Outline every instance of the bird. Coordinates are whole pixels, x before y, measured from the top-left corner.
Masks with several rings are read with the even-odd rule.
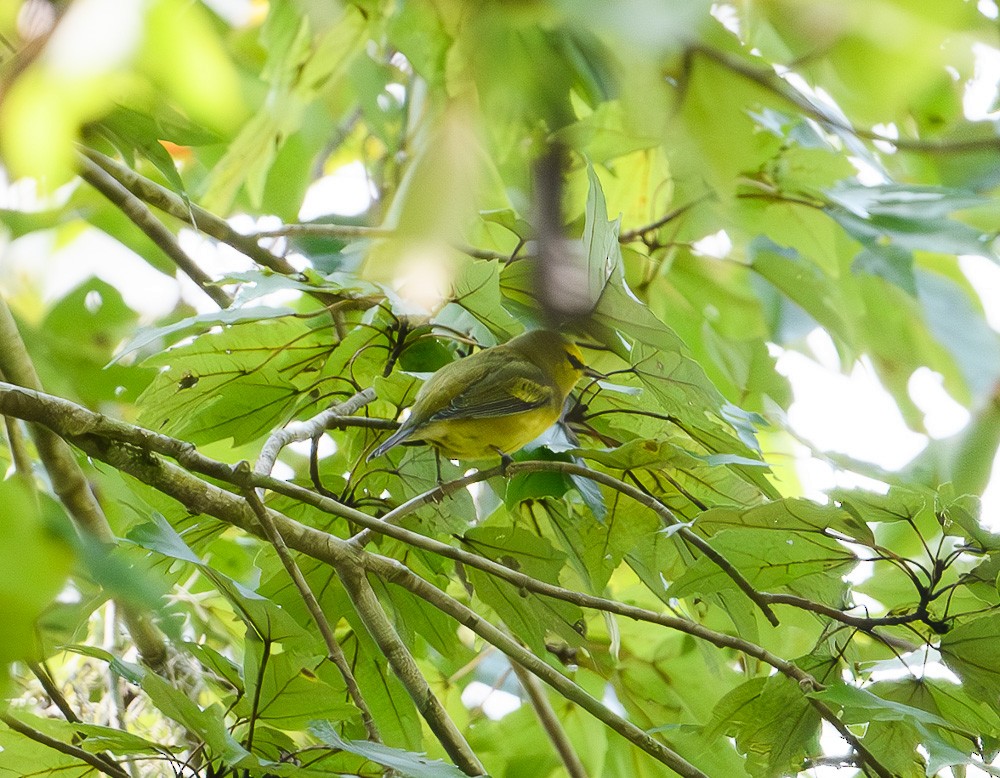
[[[499,455],[504,459],[537,437],[560,418],[566,399],[578,381],[589,372],[579,347],[557,332],[550,330],[533,330],[445,365],[433,374],[418,391],[409,415],[399,429],[369,454],[366,461],[379,457],[405,440],[417,440],[431,445],[449,460],[474,460]]]

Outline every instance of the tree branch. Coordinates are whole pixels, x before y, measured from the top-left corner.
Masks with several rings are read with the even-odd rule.
[[[65,400],[0,384],[0,412],[51,425],[93,456],[137,477],[185,504],[192,511],[210,515],[254,533],[258,532],[253,516],[232,508],[233,495],[199,480],[183,470],[163,462],[152,462],[147,452],[152,451],[176,458],[183,466],[237,486],[241,480],[229,466],[198,454],[191,444],[98,415]],[[719,633],[688,620],[573,591],[543,582],[489,560],[384,522],[298,486],[255,474],[250,477],[253,486],[281,493],[385,535],[479,569],[524,590],[570,602],[583,607],[609,612],[675,629],[720,647],[733,649],[764,662],[798,683],[804,691],[823,688],[811,675],[757,645],[736,636]],[[523,648],[494,642],[495,634],[481,625],[479,617],[459,603],[439,600],[447,595],[415,576],[416,582],[397,568],[397,561],[379,557],[380,563],[369,570],[408,587],[413,592],[457,618],[486,639],[564,694],[564,690],[529,661],[523,661]],[[351,541],[345,541],[272,512],[274,524],[289,546],[336,567],[337,555],[330,546],[358,551]],[[824,707],[814,706],[863,756],[866,752],[848,730],[841,730],[836,714]],[[564,465],[568,463],[514,463],[508,467],[524,469],[532,465]],[[888,775],[874,758],[865,757],[878,775]],[[95,439],[95,435],[126,444],[124,448]]]
[[[210,276],[205,273],[180,246],[174,234],[154,216],[147,206],[120,183],[87,156],[81,154],[77,156],[81,167],[80,176],[109,200],[172,260],[199,288],[222,308],[230,307],[232,300],[229,295],[214,283]]]
[[[831,115],[792,87],[773,70],[754,67],[730,55],[707,46],[695,45],[688,50],[700,54],[742,77],[755,83],[790,103],[797,109],[829,127],[849,133],[861,139],[887,143],[901,150],[926,153],[953,154],[995,150],[1000,147],[1000,138],[995,134],[985,135],[979,138],[934,141],[917,139],[893,138],[854,125]]]
[[[25,724],[7,713],[0,713],[0,720],[12,730],[36,742],[86,763],[100,772],[113,778],[130,778],[129,774],[115,763],[99,755],[90,753],[82,749],[47,735]]]
[[[332,555],[336,558],[328,560],[334,567],[359,616],[420,712],[449,756],[462,771],[471,776],[487,775],[485,769],[430,688],[415,661],[389,621],[364,571],[367,566],[361,556],[353,558],[343,553],[349,548],[343,541],[339,541],[339,553]],[[366,554],[351,550],[348,554]]]
[[[375,399],[374,389],[368,388],[357,393],[346,401],[334,405],[304,421],[294,421],[272,433],[264,444],[254,468],[255,474],[270,475],[281,450],[291,442],[311,439],[320,435],[336,420],[354,414],[362,407]]]
[[[92,537],[102,544],[111,546],[116,540],[106,517],[72,451],[65,441],[48,426],[33,424],[31,434],[54,491],[67,510],[79,531]],[[0,296],[0,370],[11,383],[23,387],[22,391],[42,392],[42,386],[9,308],[4,299]],[[160,630],[143,615],[123,603],[122,615],[131,636],[144,662],[155,671],[160,672],[165,665],[167,657],[166,639]]]
[[[521,686],[528,698],[546,734],[556,750],[570,778],[589,778],[586,769],[572,745],[538,679],[518,663],[512,662],[511,666]]]
[[[807,697],[811,705],[824,720],[831,724],[856,753],[861,766],[870,768],[880,778],[896,778],[897,775],[883,765],[879,761],[849,729],[831,709],[819,700]]]
[[[287,260],[261,247],[254,236],[240,234],[230,224],[213,213],[187,201],[173,192],[93,149],[84,147],[81,152],[92,162],[101,168],[134,196],[225,244],[239,251],[259,265],[285,275],[294,275],[298,272]]]
[[[362,714],[362,718],[369,741],[382,742],[378,729],[370,710],[361,692],[349,663],[322,608],[263,504],[252,485],[244,489],[244,497],[258,520],[264,535],[274,548],[279,558],[300,594],[315,622],[327,647],[328,657],[338,669],[345,683],[349,695]],[[236,466],[237,473],[242,473],[241,466]],[[246,465],[246,475],[249,475],[249,465]]]

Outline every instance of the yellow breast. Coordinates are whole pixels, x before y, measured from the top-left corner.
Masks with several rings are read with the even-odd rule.
[[[469,419],[450,419],[432,422],[420,429],[419,435],[414,436],[436,447],[442,454],[450,459],[481,459],[514,452],[537,437],[557,420],[561,411],[560,407],[545,406],[525,412],[497,417]]]

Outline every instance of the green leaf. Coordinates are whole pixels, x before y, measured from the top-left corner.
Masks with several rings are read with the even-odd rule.
[[[780,675],[775,675],[768,678],[754,678],[738,687],[724,697],[714,709],[709,732],[723,734],[735,738],[737,750],[746,755],[746,771],[755,778],[785,775],[798,771],[804,756],[820,753],[818,738],[821,720],[796,683]]]
[[[204,739],[211,750],[213,758],[223,760],[232,767],[252,767],[258,764],[257,760],[231,735],[226,724],[224,710],[216,703],[203,708],[188,696],[187,692],[139,665],[124,661],[101,649],[80,645],[68,647],[74,652],[106,661],[113,672],[132,683],[139,685],[159,712],[194,732]]]
[[[166,747],[139,735],[110,726],[82,723],[76,723],[67,726],[67,730],[72,733],[80,733],[86,737],[81,742],[81,747],[91,753],[99,753],[103,751],[110,751],[116,754],[134,754],[157,755],[162,754]]]
[[[408,778],[460,778],[465,774],[456,767],[441,761],[428,759],[425,755],[402,750],[367,741],[348,741],[341,738],[327,721],[314,721],[310,727],[310,731],[326,744],[364,757],[384,767],[397,771]]]
[[[857,565],[857,558],[834,540],[812,532],[775,532],[765,529],[722,530],[710,538],[711,546],[733,565],[757,590],[768,591],[777,588],[786,588],[805,597],[839,605],[845,587],[840,578]],[[699,557],[692,566],[671,585],[668,594],[678,597],[716,592],[735,588],[735,583],[715,562],[705,557]]]
[[[589,186],[586,204],[583,240],[583,247],[586,259],[587,277],[587,300],[594,304],[599,300],[613,273],[621,267],[622,261],[619,243],[620,217],[612,221],[608,221],[607,206],[602,187],[593,166],[588,164],[587,173]]]
[[[302,627],[283,609],[274,602],[214,569],[197,555],[161,515],[154,514],[153,521],[135,527],[128,535],[129,540],[143,547],[168,557],[195,565],[215,586],[219,592],[229,601],[238,617],[259,637],[271,641],[290,641],[301,638],[306,634]]]
[[[505,340],[519,331],[518,321],[503,307],[500,290],[500,265],[494,261],[477,260],[465,264],[453,283],[452,295],[455,302],[488,328],[490,332],[500,340]]]
[[[144,364],[161,368],[156,377],[139,398],[141,424],[200,444],[231,437],[239,444],[261,437],[289,419],[297,405],[317,398],[309,393],[323,382],[321,371],[330,357],[328,334],[310,328],[298,319],[280,317],[228,327],[220,333],[211,332],[146,360]]]
[[[36,644],[35,621],[63,587],[71,568],[75,554],[75,534],[61,506],[46,495],[33,494],[19,479],[0,482],[0,604],[0,619],[4,625],[4,638],[0,643],[0,667],[14,660],[37,659],[39,648]]]
[[[917,297],[917,287],[914,273],[912,252],[892,244],[875,243],[864,248],[854,259],[851,268],[853,273],[866,273],[880,277],[898,287],[912,296]]]
[[[638,439],[629,441],[614,449],[579,448],[571,450],[572,454],[611,468],[631,471],[635,470],[664,471],[670,474],[672,480],[659,487],[659,498],[681,516],[689,518],[701,510],[691,504],[679,509],[676,504],[676,498],[681,497],[688,501],[695,498],[701,505],[716,503],[753,504],[759,500],[759,491],[729,465],[744,464],[744,458],[725,455],[727,462],[715,465],[704,456],[692,452],[689,448],[695,445],[692,441],[679,436],[659,440],[653,439]],[[757,468],[764,463],[751,460]]]
[[[568,603],[538,596],[471,567],[466,571],[478,597],[500,616],[508,628],[535,651],[543,652],[547,634],[553,633],[572,643],[580,642],[579,625],[583,624],[583,616],[579,608]],[[565,556],[553,548],[548,541],[522,529],[483,526],[467,531],[462,540],[469,549],[515,570],[550,583],[558,583],[560,571],[565,563]]]
[[[849,307],[840,288],[813,263],[805,260],[797,251],[779,246],[767,238],[760,237],[750,244],[751,265],[756,272],[804,310],[836,338],[848,344],[855,341],[855,324],[849,316]]]
[[[997,660],[996,637],[1000,628],[1000,614],[992,614],[969,620],[953,628],[942,637],[940,647],[941,656],[946,665],[961,678],[964,688],[972,698],[985,702],[994,708],[1000,699],[1000,665]]]
[[[23,332],[26,343],[36,359],[37,368],[46,390],[80,400],[92,408],[111,402],[133,402],[152,375],[151,371],[108,364],[116,348],[134,329],[139,317],[125,302],[118,288],[96,278],[90,278],[68,293],[51,308],[36,331],[25,326]]]
[[[798,532],[809,532],[822,535],[831,530],[853,539],[869,544],[874,543],[874,536],[866,523],[857,519],[850,513],[831,505],[821,505],[805,499],[788,498],[745,509],[724,507],[708,509],[697,518],[697,526],[703,532],[713,535],[721,529],[734,528],[757,528],[775,530],[777,535],[783,530]]]
[[[454,640],[455,624],[449,617],[433,606],[402,587],[392,586],[383,586],[380,582],[372,581],[373,587],[384,595],[391,602],[397,630],[409,644],[413,645],[413,635],[418,634],[426,640],[435,651],[450,659],[465,653]]]
[[[916,250],[942,254],[991,254],[988,236],[965,224],[944,218],[923,218],[903,209],[890,209],[885,212],[874,211],[865,216],[848,208],[832,207],[826,210],[851,236],[866,246],[887,241],[900,248],[912,251]]]
[[[128,354],[154,344],[159,345],[165,342],[177,340],[184,336],[206,332],[213,326],[234,324],[244,322],[249,322],[294,315],[294,311],[288,308],[256,307],[245,308],[241,307],[233,307],[226,309],[192,316],[162,327],[150,328],[141,331],[134,337],[118,349],[114,361],[118,361]]]
[[[153,673],[141,671],[141,687],[160,712],[204,738],[213,751],[213,755],[231,766],[254,766],[257,760],[231,735],[226,724],[224,711],[221,706],[215,704],[203,709],[181,689]]]
[[[27,775],[50,776],[62,778],[92,778],[99,775],[98,771],[90,765],[72,756],[57,751],[49,746],[28,738],[10,729],[4,724],[0,724],[0,775],[4,778],[23,778]]]
[[[229,658],[225,656],[217,650],[207,645],[184,642],[182,647],[195,658],[203,668],[221,678],[238,692],[244,692],[244,685],[239,666]]]
[[[882,698],[867,690],[845,684],[838,683],[818,692],[813,692],[809,696],[839,708],[843,711],[845,724],[854,724],[872,721],[903,721],[918,722],[922,724],[948,727],[950,723],[941,717],[920,709]]]
[[[303,729],[318,716],[339,721],[358,718],[358,711],[348,702],[343,680],[337,671],[327,672],[332,666],[322,667],[325,660],[321,657],[303,656],[287,651],[279,653],[271,652],[262,659],[260,651],[262,645],[257,639],[248,639],[246,643],[246,666],[244,670],[246,694],[237,701],[234,711],[239,716],[264,721],[276,728],[291,732]]]
[[[563,502],[552,500],[539,500],[523,508],[523,514],[530,514],[535,523],[547,522],[553,533],[559,546],[565,553],[588,591],[595,594],[602,592],[613,572],[621,562],[626,553],[655,532],[660,522],[650,513],[645,513],[640,521],[629,521],[612,517],[612,521],[602,521]]]
[[[159,141],[168,139],[151,116],[123,105],[119,105],[99,123],[94,128],[106,137],[125,158],[130,164],[134,165],[134,155],[139,154],[153,164],[175,192],[182,193],[186,190],[173,159]],[[205,142],[218,142],[218,138],[204,132],[201,139]]]
[[[940,274],[919,270],[916,274],[916,285],[923,312],[931,333],[952,355],[976,404],[990,397],[1000,376],[1000,338],[979,313],[978,302],[970,301],[970,295],[956,283]]]

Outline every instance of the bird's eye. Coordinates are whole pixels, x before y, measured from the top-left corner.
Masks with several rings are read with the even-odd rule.
[[[584,363],[571,353],[566,352],[567,359],[573,368],[577,370],[584,370],[585,368]]]

